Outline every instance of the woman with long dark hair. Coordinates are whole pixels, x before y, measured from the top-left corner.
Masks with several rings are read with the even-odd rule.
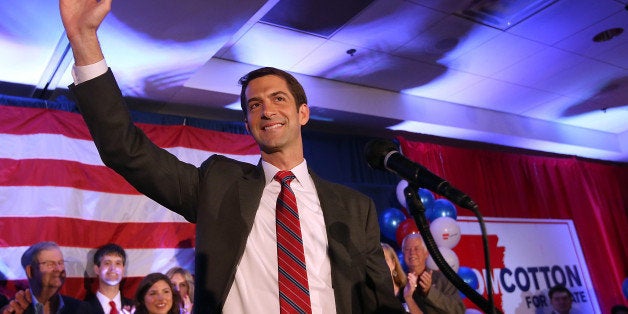
[[[175,292],[173,285],[168,276],[161,273],[150,273],[140,283],[136,292],[135,299],[137,304],[135,314],[179,314],[181,300],[179,294]]]

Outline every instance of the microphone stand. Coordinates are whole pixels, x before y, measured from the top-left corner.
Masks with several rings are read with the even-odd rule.
[[[477,208],[471,209],[478,217],[481,226],[485,257],[485,265],[487,272],[487,278],[486,282],[487,288],[488,300],[481,295],[467,284],[462,279],[447,263],[438,249],[429,228],[429,224],[425,216],[425,208],[417,194],[418,188],[414,183],[410,182],[408,186],[404,189],[404,193],[409,210],[414,219],[416,224],[429,252],[440,270],[451,283],[481,309],[486,313],[495,314],[502,314],[502,312],[495,308],[492,293],[492,287],[490,275],[491,270],[488,249],[488,242],[486,239],[486,232],[484,226],[483,220]]]

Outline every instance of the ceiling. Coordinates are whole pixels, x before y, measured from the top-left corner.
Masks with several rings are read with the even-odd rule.
[[[260,66],[272,66],[291,71],[304,84],[314,120],[342,126],[403,131],[611,161],[628,162],[628,0],[568,0],[532,1],[510,0],[217,0],[150,0],[114,1],[111,12],[99,30],[100,39],[109,65],[118,79],[124,94],[134,99],[149,99],[148,110],[217,119],[239,119],[237,79],[245,73]],[[0,94],[51,99],[63,94],[71,80],[69,68],[73,62],[59,17],[57,1],[48,0],[0,1]],[[596,42],[592,39],[602,31],[614,28],[627,30],[607,41]]]

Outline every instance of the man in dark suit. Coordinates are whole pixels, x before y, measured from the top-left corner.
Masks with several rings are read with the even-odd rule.
[[[182,162],[166,151],[157,147],[132,123],[118,86],[104,59],[96,34],[97,29],[110,9],[111,0],[60,0],[61,15],[75,58],[73,91],[104,163],[120,174],[139,191],[196,224],[196,282],[194,311],[198,313],[278,313],[283,300],[278,281],[278,244],[275,221],[275,206],[281,185],[273,179],[279,171],[290,170],[296,177],[290,186],[296,196],[307,275],[307,300],[313,313],[402,313],[401,303],[394,297],[390,276],[381,247],[376,210],[371,199],[353,190],[321,179],[308,169],[303,152],[301,129],[309,120],[309,109],[303,88],[291,74],[274,68],[264,68],[251,72],[241,79],[241,100],[246,128],[260,147],[261,159],[257,166],[218,155],[210,156],[199,168]]]
[[[21,263],[24,269],[28,279],[30,289],[17,292],[14,300],[2,309],[2,313],[19,313],[36,314],[53,313],[60,314],[91,313],[91,309],[88,303],[67,296],[61,295],[59,292],[66,278],[65,263],[62,252],[56,243],[52,242],[39,242],[28,248],[22,256]]]
[[[462,314],[466,311],[464,304],[457,289],[440,271],[427,269],[426,262],[429,254],[421,235],[417,233],[408,234],[403,240],[402,245],[402,250],[408,271],[408,281],[404,290],[404,298],[411,313],[417,312],[426,314],[439,313]]]
[[[109,243],[98,248],[95,253],[93,259],[93,269],[99,280],[99,287],[97,293],[88,295],[84,300],[92,306],[93,313],[98,314],[107,314],[122,313],[122,309],[129,314],[135,306],[133,300],[127,298],[122,295],[120,288],[120,284],[124,276],[126,261],[126,253],[123,248],[118,245],[113,243]]]

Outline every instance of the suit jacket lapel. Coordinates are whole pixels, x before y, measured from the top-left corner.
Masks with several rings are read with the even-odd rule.
[[[89,296],[85,301],[91,305],[93,311],[95,311],[96,312],[92,314],[104,314],[104,311],[95,293]]]
[[[310,172],[317,190],[326,226],[328,242],[328,254],[330,258],[332,277],[332,283],[334,290],[337,313],[351,313],[351,307],[352,297],[351,286],[352,280],[351,278],[352,256],[359,253],[354,245],[351,244],[349,232],[350,228],[347,225],[351,220],[347,210],[344,206],[336,192],[329,184],[321,179],[312,172]]]
[[[201,306],[213,306],[216,311],[223,306],[233,282],[236,268],[243,255],[259,204],[264,186],[264,177],[261,165],[257,167],[244,165],[240,167],[244,172],[230,182],[217,204],[212,204],[216,209],[216,216],[204,215],[197,223],[196,276],[206,284],[206,291],[201,289],[195,297]],[[201,241],[210,239],[223,239],[218,243],[212,244]],[[218,182],[223,182],[218,174],[212,179]],[[208,256],[214,257],[210,268]],[[199,226],[211,226],[211,228],[199,228]],[[216,173],[226,169],[215,169]]]
[[[240,208],[240,213],[247,225],[246,235],[244,236],[245,242],[248,237],[248,234],[252,228],[256,212],[257,212],[265,184],[264,172],[260,161],[257,167],[257,171],[251,172],[244,175],[238,184]]]

